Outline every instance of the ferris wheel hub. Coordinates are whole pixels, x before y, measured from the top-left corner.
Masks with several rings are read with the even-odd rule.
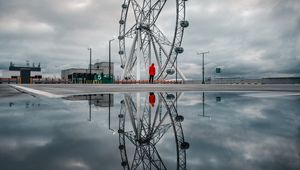
[[[150,28],[150,24],[146,23],[142,23],[138,25],[140,26],[136,29],[139,29],[144,30],[151,31]]]

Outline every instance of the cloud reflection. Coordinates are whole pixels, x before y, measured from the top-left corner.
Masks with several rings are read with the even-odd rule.
[[[186,153],[187,169],[197,170],[202,169],[259,169],[295,169],[299,169],[300,161],[299,162],[300,131],[299,96],[289,96],[257,97],[249,96],[245,93],[229,93],[213,92],[205,93],[205,114],[212,118],[202,117],[202,93],[186,92],[178,102],[178,112],[185,117],[182,123],[185,139],[190,142],[190,147]],[[48,170],[59,169],[63,170],[74,169],[122,169],[120,155],[118,135],[113,135],[109,129],[108,107],[100,108],[93,104],[91,108],[92,120],[87,122],[89,106],[89,102],[84,100],[76,101],[67,101],[62,99],[32,98],[22,98],[11,97],[9,101],[0,99],[0,114],[6,116],[0,116],[0,169],[43,169]],[[169,169],[176,169],[176,155],[173,132],[171,129],[159,142],[156,147],[162,159]],[[111,128],[117,131],[119,126],[119,115],[122,104],[120,102],[123,98],[123,94],[114,94],[114,103],[111,108]],[[28,109],[21,108],[19,104],[24,104],[28,101],[34,103],[38,100],[41,106]],[[147,93],[141,93],[142,100],[148,100]],[[9,107],[9,102],[15,102],[14,107]],[[221,102],[217,102],[216,97],[221,97]],[[155,107],[158,106],[158,98],[156,98]],[[128,145],[129,149],[135,150]],[[19,113],[16,117],[15,113]],[[134,154],[130,152],[126,154]]]

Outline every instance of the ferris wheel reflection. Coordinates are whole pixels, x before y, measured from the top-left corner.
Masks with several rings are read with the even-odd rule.
[[[167,169],[165,164],[156,147],[164,136],[169,131],[173,131],[174,138],[176,149],[176,163],[177,169],[186,169],[186,151],[189,147],[189,143],[184,140],[184,135],[181,123],[184,121],[184,117],[177,112],[177,100],[181,97],[182,93],[170,94],[172,93],[157,93],[156,95],[151,91],[148,96],[143,98],[139,92],[135,96],[128,94],[124,94],[124,98],[121,102],[120,114],[118,115],[119,121],[119,127],[118,131],[119,137],[119,147],[121,158],[121,166],[125,169]],[[132,151],[133,155],[128,154],[133,147],[135,149]]]

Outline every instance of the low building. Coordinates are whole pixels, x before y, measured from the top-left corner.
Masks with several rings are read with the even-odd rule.
[[[207,82],[207,84],[261,84],[261,79],[254,79],[238,78],[214,78]]]
[[[90,73],[90,69],[78,68],[71,68],[64,70],[61,71],[61,77],[62,79],[67,80],[73,83],[85,83],[89,81],[97,81],[105,82],[109,77],[109,62],[98,62],[100,63],[95,63],[91,68],[91,76]],[[111,70],[110,75],[111,73],[111,79],[109,80],[113,80],[114,71],[114,63],[111,63]]]
[[[272,77],[268,78],[263,78],[262,80],[262,84],[300,84],[300,77]]]

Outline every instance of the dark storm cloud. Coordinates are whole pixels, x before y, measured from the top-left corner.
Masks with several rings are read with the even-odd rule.
[[[284,75],[288,76],[299,75],[300,58],[299,54],[300,22],[300,0],[270,0],[240,1],[228,0],[224,1],[210,0],[202,1],[187,1],[187,19],[190,23],[190,27],[186,29],[183,44],[186,52],[179,56],[180,65],[190,79],[200,77],[201,63],[201,57],[195,54],[199,51],[210,51],[206,58],[207,74],[212,75],[216,67],[220,66],[224,69],[223,76],[244,76],[255,77]],[[32,0],[24,1],[14,0],[8,1],[0,0],[0,64],[6,66],[12,61],[21,64],[25,64],[25,60],[42,63],[44,73],[51,75],[59,75],[61,69],[72,67],[86,67],[88,63],[88,46],[93,48],[93,59],[107,60],[107,41],[118,34],[119,21],[122,1],[70,0]],[[174,17],[174,8],[167,6],[165,11],[161,14],[163,20]],[[164,23],[161,27],[167,35],[172,35],[174,27],[172,23]],[[117,41],[113,41],[113,61],[119,64]],[[120,67],[116,66],[117,75],[121,73]]]

